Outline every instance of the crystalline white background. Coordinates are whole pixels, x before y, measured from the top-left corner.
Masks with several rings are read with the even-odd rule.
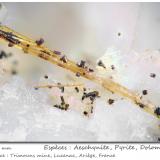
[[[134,3],[132,4],[107,4],[109,5],[83,4],[70,5],[65,4],[61,5],[55,4],[46,5],[27,4],[23,5],[18,3],[7,3],[6,6],[8,10],[8,17],[4,23],[19,31],[35,39],[41,36],[45,38],[47,46],[64,51],[68,57],[75,60],[84,59],[90,60],[92,65],[99,58],[105,59],[105,63],[107,67],[114,64],[116,68],[115,71],[109,70],[107,74],[112,75],[114,80],[122,84],[136,92],[141,93],[143,89],[147,89],[149,94],[145,97],[160,106],[160,89],[159,85],[160,77],[159,51],[158,44],[159,36],[158,36],[160,24],[158,20],[159,17],[158,10],[159,5]],[[105,99],[101,98],[97,99],[93,115],[89,118],[83,116],[72,108],[66,112],[52,107],[53,105],[49,98],[48,93],[44,90],[34,90],[33,84],[37,84],[46,73],[50,76],[54,77],[53,81],[68,80],[67,76],[68,74],[54,65],[48,64],[27,55],[23,56],[20,51],[2,45],[1,48],[15,53],[20,62],[20,75],[15,76],[7,79],[6,83],[2,83],[0,89],[0,141],[156,141],[160,135],[159,124],[159,120],[145,112],[127,100],[121,100],[117,95],[112,95],[115,100],[114,105],[108,105],[106,100],[111,96],[107,91]],[[149,76],[152,72],[157,74],[155,80]],[[119,31],[122,35],[120,37],[116,36]],[[39,16],[42,10],[44,14]],[[1,81],[5,78],[1,75]],[[116,46],[116,49],[109,46]],[[48,18],[52,15],[52,20]],[[149,48],[151,50],[144,50]]]

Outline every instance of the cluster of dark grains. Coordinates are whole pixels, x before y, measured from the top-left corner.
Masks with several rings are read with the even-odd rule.
[[[48,76],[46,75],[43,77],[46,79],[48,79]]]
[[[115,66],[113,65],[111,65],[111,69],[114,70],[115,68]]]
[[[144,108],[146,106],[144,104],[140,103],[136,103],[140,108]]]
[[[76,92],[78,93],[79,92],[79,88],[77,87],[75,87]]]
[[[90,68],[89,67],[89,72],[94,72],[94,70]]]
[[[114,103],[114,100],[112,99],[108,99],[108,104],[110,104],[110,105]]]
[[[156,74],[154,73],[150,73],[150,77],[155,78],[156,76]]]
[[[61,98],[61,105],[64,105],[65,104],[64,97],[63,96],[59,97]]]
[[[157,107],[154,112],[157,116],[160,116],[160,107]]]
[[[61,105],[57,105],[57,104],[53,106],[62,110],[68,110],[69,106],[69,104],[66,104],[63,96],[59,97],[61,98]]]
[[[63,86],[61,87],[60,87],[62,94],[64,91],[64,86]]]
[[[96,97],[99,97],[99,92],[97,91],[93,91],[88,93],[84,92],[82,97],[82,101],[86,98],[90,98],[92,105]]]
[[[148,93],[148,91],[147,90],[143,90],[142,93],[143,95],[147,95]]]
[[[57,55],[61,55],[61,52],[59,51],[52,51]]]
[[[77,66],[85,69],[89,71],[90,72],[94,72],[94,70],[90,68],[89,69],[87,65],[86,67],[86,62],[83,60],[81,60],[80,63],[77,64]],[[85,73],[84,72],[84,74],[85,74]]]
[[[35,41],[35,43],[39,46],[43,44],[44,43],[44,39],[43,38],[39,38],[41,39]]]
[[[57,83],[57,85],[60,87],[58,87],[61,91],[63,94],[64,90],[64,86],[61,86],[61,83]]]
[[[61,108],[61,105],[56,105],[58,104],[54,105],[55,109],[56,108],[64,110]]]
[[[6,32],[1,30],[0,33],[1,37],[2,37],[8,41],[10,43],[15,44],[19,44],[20,42],[21,41],[17,40],[17,36],[15,35],[11,32]]]
[[[40,54],[38,56],[43,59],[48,60],[48,57],[45,57],[47,56],[42,53],[38,53]]]
[[[7,55],[5,51],[1,51],[0,54],[0,59],[7,58]]]
[[[6,52],[2,50],[1,52],[0,50],[0,59],[7,58],[5,59],[12,57],[13,55],[11,52],[7,54]],[[16,64],[17,66],[18,62],[17,60],[12,61],[14,62],[10,62],[13,63],[11,64],[15,66],[13,66],[12,67],[14,68],[11,68],[10,74],[15,75],[17,74],[17,72],[15,68],[15,67]]]
[[[106,67],[100,59],[98,63],[97,64],[97,65],[104,68],[105,70],[106,68]]]
[[[77,65],[78,67],[85,68],[85,64],[86,62],[84,60],[80,60],[82,61],[78,64]]]
[[[7,58],[11,57],[13,54],[11,52],[7,54],[6,52],[2,50],[1,52],[0,50],[0,59]]]
[[[50,56],[51,55],[50,52],[43,50],[41,50],[42,53],[46,53],[44,54]]]
[[[60,59],[63,63],[67,63],[67,59],[66,56],[62,56]]]
[[[78,71],[76,74],[77,77],[80,77],[80,73]]]
[[[93,106],[91,106],[91,113],[93,113]]]

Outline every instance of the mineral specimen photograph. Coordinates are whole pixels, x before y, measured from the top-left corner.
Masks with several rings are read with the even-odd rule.
[[[92,3],[78,2],[70,3],[46,2],[42,3],[38,2],[34,3],[26,2],[5,2],[0,4],[0,142],[160,142],[160,74],[160,3],[125,2],[107,3],[90,2]]]

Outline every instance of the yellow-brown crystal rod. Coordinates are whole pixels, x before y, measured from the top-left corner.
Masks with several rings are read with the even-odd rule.
[[[115,82],[109,79],[106,79],[98,76],[94,73],[90,72],[86,69],[78,66],[77,65],[76,63],[68,59],[62,59],[62,56],[57,54],[54,50],[53,52],[43,45],[37,45],[37,43],[31,39],[24,36],[20,34],[5,26],[0,26],[0,38],[23,50],[26,53],[34,55],[59,66],[72,72],[77,73],[81,76],[93,81],[99,84],[105,88],[106,89],[112,92],[120,95],[131,100],[133,102],[142,108],[146,111],[155,116],[160,117],[155,111],[156,109],[155,105],[149,102],[142,100],[140,96],[135,94],[135,93]]]
[[[53,85],[46,84],[48,85],[43,85],[35,86],[35,88],[46,88],[59,87],[75,87],[79,86],[80,87],[84,85],[85,84],[51,84]]]

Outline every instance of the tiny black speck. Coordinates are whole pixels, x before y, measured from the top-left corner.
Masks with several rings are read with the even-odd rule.
[[[118,32],[118,36],[121,36],[121,34],[122,33]]]
[[[12,75],[16,75],[17,73],[17,71],[16,70],[12,70],[11,73]]]
[[[80,73],[78,71],[76,74],[77,77],[80,77]]]
[[[108,102],[110,105],[114,103],[114,100],[112,99],[108,99]]]
[[[85,111],[83,113],[85,116],[89,114],[87,113],[89,112]]]
[[[48,79],[48,76],[46,75],[43,77],[46,79]]]
[[[144,108],[144,105],[141,103],[138,104],[140,108]]]
[[[144,90],[142,91],[143,95],[147,95],[148,93],[148,91],[146,90]]]
[[[155,78],[156,76],[156,74],[154,73],[150,73],[150,77]]]
[[[75,89],[78,93],[79,92],[79,88],[77,87],[75,87]]]
[[[102,66],[100,67],[106,68],[106,67],[100,59],[99,62],[97,64],[98,66]]]
[[[57,55],[61,55],[61,52],[59,51],[54,50],[56,51],[53,52]]]
[[[40,40],[36,40],[36,44],[38,45],[42,45],[44,43],[44,39],[42,38],[38,39]]]
[[[94,72],[94,70],[90,68],[89,67],[89,72]]]
[[[115,66],[113,65],[111,65],[111,69],[114,70],[115,68]]]
[[[159,116],[160,114],[160,107],[157,107],[154,112],[155,114]]]
[[[62,62],[67,63],[67,59],[66,56],[62,56],[60,59]]]

